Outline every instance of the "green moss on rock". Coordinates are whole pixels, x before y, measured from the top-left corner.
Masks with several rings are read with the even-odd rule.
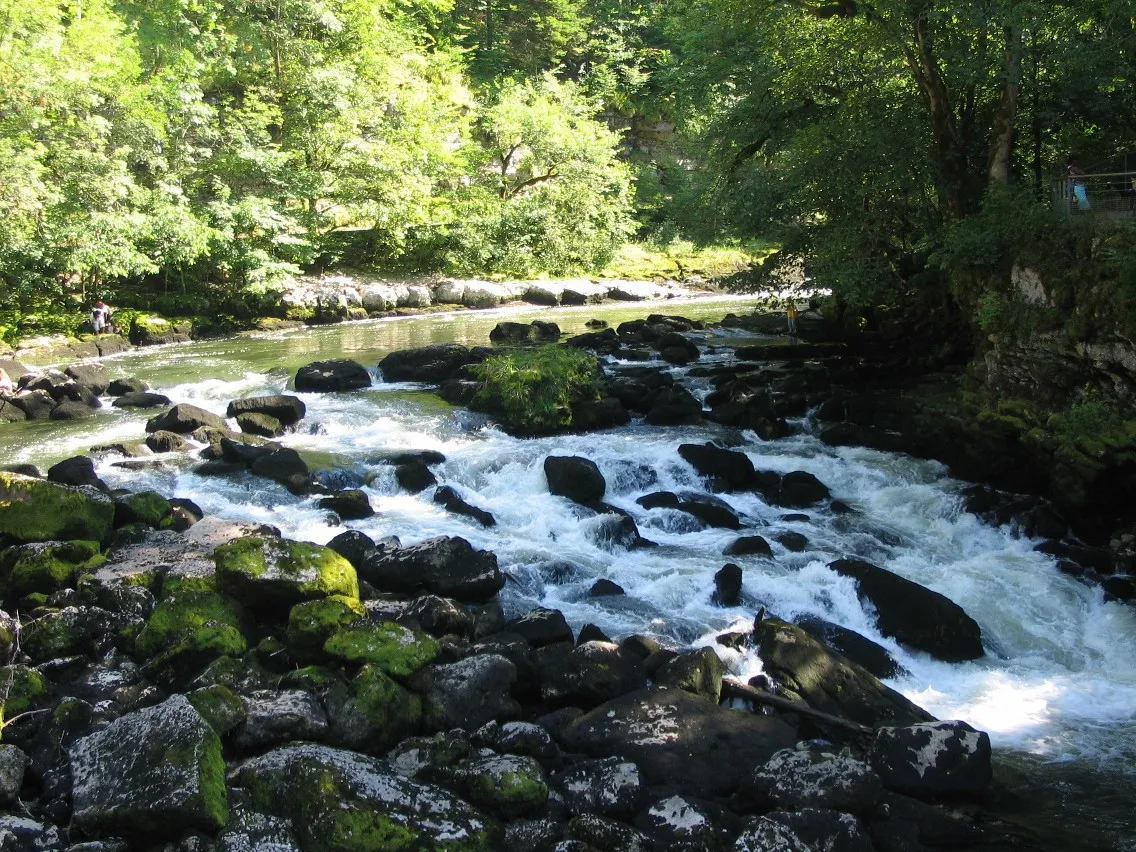
[[[358,579],[354,568],[347,560],[331,549],[323,546],[266,536],[250,536],[231,541],[217,547],[213,554],[221,587],[251,608],[264,612],[278,611],[304,601],[339,595],[354,599],[359,597]]]
[[[140,656],[147,658],[147,670],[165,682],[172,682],[182,676],[191,675],[207,663],[221,656],[238,656],[247,650],[248,644],[244,630],[244,614],[237,602],[216,591],[211,578],[193,577],[189,578],[169,578],[164,585],[164,594],[136,641],[136,649]]]
[[[363,666],[352,684],[354,708],[366,719],[373,732],[369,739],[372,750],[383,751],[420,729],[423,717],[423,703],[419,696],[403,687],[381,671],[371,666]]]
[[[155,491],[143,491],[122,496],[116,500],[115,521],[119,525],[139,523],[151,527],[157,528],[171,513],[170,501]]]
[[[325,652],[331,656],[349,663],[370,664],[380,671],[395,677],[405,679],[437,657],[438,651],[437,642],[427,635],[391,622],[378,624],[365,623],[354,625],[338,632],[328,640],[324,647]]]
[[[541,766],[534,758],[526,756],[505,755],[476,759],[462,766],[458,773],[458,777],[472,802],[504,817],[510,819],[537,811],[545,805],[549,791]]]
[[[5,694],[0,694],[0,709],[4,721],[11,721],[13,717],[39,706],[46,700],[48,693],[48,685],[46,680],[37,670],[21,665],[11,665],[0,668],[0,684],[4,684]]]
[[[331,636],[364,617],[367,612],[359,600],[340,595],[336,595],[321,599],[296,604],[290,611],[286,635],[287,641],[293,652],[307,659],[316,658],[323,655],[323,646]]]
[[[105,541],[112,530],[114,515],[114,505],[110,498],[92,489],[61,485],[44,480],[0,471],[0,533],[23,542],[84,540]]]
[[[101,561],[98,542],[90,541],[31,543],[9,548],[0,555],[0,573],[8,590],[13,594],[20,595],[36,592],[50,593],[71,585],[78,572],[94,569]]]
[[[226,735],[244,720],[247,714],[243,703],[240,698],[224,685],[217,684],[193,691],[186,696],[190,703],[214,730],[221,736]]]

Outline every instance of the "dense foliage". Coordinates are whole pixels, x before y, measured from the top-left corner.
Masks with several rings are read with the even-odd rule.
[[[1112,0],[1060,3],[1031,0],[685,0],[6,0],[0,13],[0,323],[29,330],[69,327],[95,296],[173,314],[258,312],[271,288],[299,270],[339,266],[521,276],[597,269],[629,238],[776,241],[781,262],[801,263],[853,313],[903,301],[976,308],[1009,296],[990,281],[1008,279],[1007,258],[1061,242],[1062,222],[1047,222],[1050,187],[1071,151],[1090,172],[1136,168],[1136,98],[1132,88],[1136,27],[1131,4]],[[1114,258],[1110,282],[1131,279],[1132,259]]]
[[[599,374],[597,358],[587,352],[564,346],[548,345],[535,348],[523,348],[494,354],[483,362],[470,367],[471,372],[481,383],[478,393],[478,400],[482,406],[499,415],[506,428],[525,434],[554,433],[572,425],[572,406],[582,402],[591,402],[599,397]]]

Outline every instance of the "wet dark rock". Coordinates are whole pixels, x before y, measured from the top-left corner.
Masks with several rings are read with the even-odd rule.
[[[747,791],[757,802],[790,811],[806,808],[821,808],[855,814],[870,815],[884,795],[884,786],[880,778],[866,762],[818,748],[812,748],[802,745],[776,753],[769,761],[755,771],[750,781],[752,789]]]
[[[637,499],[636,503],[648,510],[658,508],[677,508],[681,501],[679,497],[672,492],[664,491],[645,495]]]
[[[454,784],[472,803],[505,820],[530,815],[540,811],[548,801],[548,787],[543,768],[535,758],[519,755],[486,755],[471,758],[459,765],[453,773]]]
[[[227,431],[228,427],[224,418],[193,405],[183,403],[174,406],[164,414],[150,419],[146,425],[146,432],[151,433],[158,431],[168,431],[180,434],[187,434],[205,426]]]
[[[733,848],[735,852],[809,852],[822,849],[832,852],[876,852],[869,836],[858,819],[853,815],[825,809],[807,808],[791,812],[779,811],[763,816],[749,819]]]
[[[369,388],[372,384],[370,373],[359,363],[349,359],[336,359],[311,363],[298,369],[294,381],[294,387],[299,392],[341,392]]]
[[[23,412],[27,420],[47,420],[55,406],[56,402],[48,392],[41,390],[34,391],[22,391],[10,399],[11,404]]]
[[[28,419],[26,413],[20,408],[15,405],[12,399],[5,397],[0,397],[0,423],[22,422]]]
[[[659,353],[662,360],[678,365],[686,364],[698,359],[700,354],[697,345],[678,332],[666,332],[655,341],[655,346]]]
[[[871,766],[890,789],[918,797],[975,796],[986,792],[992,777],[990,736],[961,721],[942,721],[899,727],[884,727],[879,730],[869,754]]]
[[[768,542],[765,538],[759,535],[740,536],[724,549],[723,555],[732,556],[758,555],[772,558],[772,551]]]
[[[564,616],[559,610],[544,608],[535,609],[508,623],[506,629],[510,632],[522,637],[532,646],[537,648],[559,642],[574,642],[573,633]]]
[[[576,639],[576,644],[580,645],[591,641],[612,643],[612,639],[600,628],[596,625],[591,623],[586,623],[581,628]]]
[[[51,411],[49,419],[53,420],[66,421],[88,419],[96,415],[96,409],[87,403],[71,400],[65,400],[56,405]]]
[[[471,505],[458,495],[454,489],[448,486],[441,486],[435,490],[434,502],[443,506],[450,512],[471,518],[477,521],[484,527],[488,528],[496,525],[496,520],[490,512]]]
[[[700,422],[702,418],[702,405],[692,394],[680,385],[675,384],[661,390],[655,397],[645,417],[646,422],[651,425],[691,425]]]
[[[699,499],[681,500],[674,508],[698,519],[711,528],[738,529],[742,526],[740,518],[729,508],[709,500]]]
[[[283,435],[286,430],[283,424],[277,419],[269,415],[257,412],[242,412],[236,416],[237,425],[241,432],[268,438],[274,438]]]
[[[345,520],[352,520],[361,519],[373,516],[375,512],[366,493],[359,489],[349,489],[334,493],[319,500],[317,505],[321,508],[333,511],[341,518]]]
[[[107,391],[108,395],[117,397],[132,393],[141,393],[149,390],[148,384],[134,377],[117,378],[110,381]]]
[[[684,795],[671,794],[655,801],[644,811],[637,816],[634,824],[654,838],[656,848],[689,850],[689,852],[715,852],[729,844],[731,832],[717,822],[716,817],[723,815],[722,809]]]
[[[513,721],[502,724],[495,722],[488,723],[474,732],[472,740],[475,744],[493,749],[499,753],[530,756],[546,763],[558,757],[560,750],[547,730],[540,725],[531,722]]]
[[[791,552],[802,552],[808,547],[808,540],[806,536],[800,533],[794,532],[787,532],[775,535],[773,539]]]
[[[61,852],[65,849],[70,850],[63,831],[55,825],[50,824],[50,819],[46,822],[39,822],[28,817],[13,815],[1,815],[0,820],[0,838],[4,839],[5,849],[10,849],[14,852]],[[62,822],[68,822],[68,815],[63,813],[44,814],[45,819],[54,816],[62,817]]]
[[[238,747],[245,750],[258,750],[296,740],[322,740],[328,730],[328,720],[319,702],[308,693],[297,690],[287,690],[281,692],[255,693],[244,701],[246,716],[243,724],[238,730],[235,741]]]
[[[504,827],[502,841],[502,852],[545,852],[559,848],[558,842],[562,840],[564,833],[564,826],[557,820],[545,818],[543,819],[521,820],[511,821]]]
[[[704,647],[680,653],[659,667],[652,677],[656,685],[683,690],[717,703],[721,697],[722,681],[725,670],[721,660],[711,647]]]
[[[399,486],[409,493],[417,494],[437,484],[437,480],[435,476],[425,463],[416,460],[396,465],[395,474]]]
[[[544,461],[544,469],[550,493],[567,498],[581,504],[602,500],[606,490],[606,482],[597,465],[589,459],[576,456],[547,456]]]
[[[664,389],[674,384],[673,377],[657,369],[639,367],[637,368],[623,368],[618,372],[613,372],[606,380],[607,392],[619,399],[627,409],[644,414],[650,410],[656,396]]]
[[[565,344],[574,348],[588,350],[603,355],[610,355],[619,351],[623,344],[616,332],[612,329],[606,328],[601,330],[579,334],[568,339]]]
[[[416,462],[428,465],[440,464],[446,461],[445,454],[435,450],[418,450],[398,453],[373,459],[369,461],[374,464],[383,463],[397,466]]]
[[[647,679],[640,661],[633,655],[625,653],[617,644],[599,642],[588,642],[574,647],[567,644],[550,645],[536,652],[540,670],[541,696],[549,708],[573,706],[589,709],[611,699],[645,686]]]
[[[678,449],[679,455],[696,469],[700,475],[711,478],[725,490],[741,490],[752,486],[755,474],[754,466],[746,454],[742,452],[719,447],[711,443],[701,444],[681,444]]]
[[[903,672],[902,668],[885,648],[856,632],[815,616],[805,615],[796,618],[795,623],[816,639],[866,669],[878,678],[883,679],[894,678]]]
[[[69,389],[76,382],[61,371],[54,369],[49,369],[40,373],[32,374],[27,374],[20,378],[17,383],[18,388],[25,391],[45,391],[57,402],[70,398]]]
[[[589,591],[589,597],[599,597],[624,595],[625,591],[622,586],[606,578],[602,578],[594,582]]]
[[[781,719],[725,708],[681,690],[650,687],[609,701],[567,725],[560,735],[563,748],[596,756],[617,756],[637,764],[649,784],[669,784],[682,792],[704,797],[729,796],[757,765],[764,764],[776,751],[793,746],[797,731]]]
[[[619,642],[620,647],[633,654],[640,659],[644,660],[650,656],[660,650],[661,646],[658,640],[651,636],[638,634],[634,634],[625,638]]]
[[[380,590],[396,592],[415,592],[421,590],[467,602],[479,602],[487,600],[497,593],[505,583],[505,577],[498,568],[496,556],[492,552],[476,550],[464,539],[459,537],[436,537],[408,547],[398,547],[368,552],[357,567],[360,578]]]
[[[948,662],[956,662],[979,658],[984,655],[979,626],[962,608],[944,596],[886,570],[859,560],[841,559],[829,564],[829,568],[842,575],[855,578],[860,599],[869,601],[876,609],[879,628],[883,634]]]
[[[573,814],[589,813],[618,818],[630,818],[647,803],[648,792],[647,783],[639,769],[634,763],[616,758],[606,758],[594,760],[584,760],[552,777],[552,785],[560,794],[569,812]]]
[[[105,493],[109,493],[110,489],[95,473],[93,460],[85,456],[75,456],[57,463],[49,468],[45,477],[50,481],[58,484],[76,486],[88,486],[96,488]]]
[[[779,619],[768,618],[755,624],[754,635],[765,673],[784,688],[816,710],[840,716],[870,726],[892,723],[906,724],[930,721],[933,717],[900,694],[884,685],[866,669],[826,647],[800,628]]]
[[[782,475],[779,492],[774,501],[777,505],[795,508],[803,508],[814,505],[829,498],[830,494],[829,489],[813,475],[804,471],[793,471]]]
[[[306,404],[297,397],[292,395],[267,395],[230,401],[227,408],[226,417],[235,418],[244,413],[255,413],[264,414],[274,418],[284,426],[293,426],[301,420],[306,414]]]
[[[252,473],[286,484],[294,477],[306,478],[309,473],[309,469],[298,452],[288,447],[280,447],[260,456],[253,460],[249,468]]]
[[[420,382],[430,384],[437,384],[447,379],[456,378],[465,366],[476,361],[468,347],[458,344],[442,344],[403,350],[389,353],[377,364],[386,382]]]
[[[570,837],[585,844],[587,849],[606,850],[613,852],[650,852],[655,846],[647,835],[620,821],[605,818],[592,813],[584,812],[575,817],[568,823],[568,833]]]
[[[500,654],[478,654],[453,663],[429,666],[419,672],[412,681],[413,688],[423,696],[427,719],[434,728],[444,730],[457,727],[478,728],[492,721],[507,722],[517,718],[521,712],[521,705],[512,698],[511,691],[517,679],[517,667]]]
[[[153,408],[165,406],[171,403],[170,398],[162,394],[143,391],[131,391],[123,394],[114,399],[111,406],[121,408]]]
[[[606,396],[598,400],[585,400],[572,404],[572,427],[574,431],[585,432],[600,430],[629,424],[631,420],[631,415],[617,397]]]
[[[490,332],[489,338],[492,342],[500,344],[527,344],[543,342],[556,342],[560,336],[560,329],[555,323],[538,321],[534,321],[528,324],[508,321],[498,323]]]
[[[452,601],[436,595],[425,595],[414,599],[403,609],[400,620],[412,623],[431,635],[440,637],[448,635],[467,636],[472,633],[474,620],[469,611]]]
[[[742,568],[734,563],[728,563],[715,573],[714,579],[715,589],[711,600],[718,605],[730,607],[739,605],[741,600],[742,576]]]
[[[106,393],[110,382],[105,366],[98,364],[82,364],[66,367],[65,374],[77,383],[90,389],[94,394],[99,395]]]

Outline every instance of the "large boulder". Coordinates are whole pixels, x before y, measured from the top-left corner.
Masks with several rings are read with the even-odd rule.
[[[325,644],[324,649],[329,656],[353,664],[368,664],[384,674],[404,680],[434,660],[438,653],[438,644],[429,636],[392,622],[387,622],[376,624],[369,621],[357,621],[336,632]]]
[[[427,540],[412,546],[377,549],[366,552],[359,565],[360,577],[379,590],[396,592],[415,592],[421,590],[467,602],[482,602],[494,596],[504,585],[505,577],[498,567],[496,555],[489,551],[475,550],[464,538],[443,536]]]
[[[109,497],[90,487],[73,487],[7,472],[0,472],[0,532],[20,541],[55,541],[78,540],[104,541],[110,536],[114,518],[114,503]]]
[[[295,377],[294,384],[296,391],[331,392],[348,391],[370,387],[372,383],[371,376],[365,367],[351,359],[338,359],[311,363],[300,368]]]
[[[47,480],[58,484],[73,486],[88,486],[104,492],[109,492],[109,488],[96,474],[93,460],[86,456],[74,456],[63,460],[51,466],[46,473]]]
[[[404,687],[389,676],[370,665],[364,665],[350,684],[335,684],[323,698],[330,724],[328,737],[331,742],[357,751],[382,754],[403,739],[417,732],[423,722],[423,702],[420,696]]]
[[[992,778],[990,736],[961,721],[942,721],[901,727],[884,727],[879,730],[869,754],[869,761],[888,788],[914,796],[934,798],[946,796],[976,796],[985,792]]]
[[[226,591],[254,611],[275,612],[283,618],[290,607],[300,602],[337,595],[358,599],[359,587],[355,569],[347,560],[328,547],[267,536],[249,536],[231,541],[216,548],[213,553],[218,583]]]
[[[984,654],[980,627],[961,607],[942,595],[884,569],[861,560],[841,559],[828,564],[831,570],[856,580],[858,595],[876,609],[878,626],[883,634],[947,662],[956,662],[981,658]]]
[[[591,813],[626,819],[632,816],[645,804],[648,793],[647,783],[639,769],[634,763],[612,757],[600,759],[581,761],[552,777],[554,787],[558,790],[566,806],[571,813]]]
[[[780,811],[748,820],[733,847],[734,852],[813,852],[818,849],[833,852],[875,852],[875,847],[861,822],[853,815],[828,809],[805,808],[798,811]],[[926,848],[921,846],[916,847],[906,846],[900,848]]]
[[[229,812],[225,782],[225,768],[218,736],[183,695],[175,695],[162,704],[121,717],[99,731],[74,743],[69,750],[72,790],[73,820],[88,835],[115,834],[176,839],[185,831],[195,829],[213,833],[226,824]]]
[[[491,823],[472,807],[441,788],[399,776],[387,762],[326,746],[294,743],[245,762],[234,771],[233,783],[244,791],[245,802],[261,812],[288,821],[301,849],[311,852],[367,852],[390,849],[486,852],[494,850]]]
[[[537,656],[540,669],[541,695],[548,707],[574,706],[589,709],[611,699],[647,686],[647,677],[641,660],[612,642],[588,641],[574,647],[561,643],[542,649]]]
[[[695,468],[700,475],[710,478],[724,490],[740,490],[751,486],[755,473],[753,464],[745,453],[719,447],[711,443],[704,444],[681,444],[677,450],[681,457]]]
[[[786,810],[798,810],[804,808],[823,808],[858,814],[870,814],[884,796],[884,785],[879,777],[865,761],[801,744],[794,748],[780,751],[755,771],[750,781],[756,801],[769,803]]]
[[[672,785],[683,793],[710,798],[732,794],[757,765],[764,764],[776,751],[793,746],[797,731],[782,719],[725,708],[681,690],[649,687],[609,701],[567,725],[559,735],[565,748],[598,757],[614,755],[637,764],[649,783]]]
[[[663,389],[655,396],[645,417],[647,423],[653,425],[689,425],[699,423],[702,418],[702,405],[690,392],[680,385],[674,384]]]
[[[462,763],[452,775],[457,786],[471,802],[505,819],[513,819],[541,810],[548,801],[549,789],[543,769],[537,760],[528,756],[490,754],[472,758]]]
[[[381,360],[378,365],[384,379],[389,382],[418,382],[437,384],[447,379],[456,377],[462,368],[475,360],[468,348],[459,344],[440,344],[424,347],[397,351],[390,353]]]
[[[517,322],[505,321],[498,323],[490,333],[490,340],[495,343],[504,344],[525,344],[543,342],[556,342],[560,336],[560,328],[554,323],[537,320],[527,324]]]
[[[453,663],[431,666],[418,673],[412,685],[424,698],[427,720],[435,729],[446,730],[456,727],[474,729],[493,721],[501,722],[514,719],[521,714],[521,705],[512,698],[511,691],[518,675],[516,666],[500,654],[478,654]]]
[[[156,408],[171,404],[170,398],[162,394],[145,391],[130,391],[117,396],[111,404],[115,408]]]
[[[101,364],[80,364],[66,367],[65,374],[79,384],[88,388],[94,393],[98,395],[106,393],[110,382],[106,367]]]
[[[782,475],[780,483],[780,487],[777,497],[772,501],[781,506],[795,508],[803,508],[814,505],[830,497],[829,489],[812,474],[804,471],[793,471]]]
[[[606,482],[597,465],[589,459],[577,456],[547,456],[544,462],[544,470],[547,478],[550,493],[559,496],[563,496],[575,502],[585,504],[602,499],[606,491]]]
[[[870,726],[891,723],[907,724],[930,721],[933,717],[900,694],[884,685],[867,670],[827,648],[799,627],[771,617],[755,624],[754,635],[765,673],[784,688],[796,695],[814,709]]]
[[[815,616],[805,615],[796,618],[795,623],[816,639],[863,667],[881,680],[896,677],[902,672],[902,668],[886,649],[873,641],[849,629]]]
[[[306,404],[297,397],[292,395],[267,395],[231,401],[228,405],[226,413],[227,417],[236,418],[239,414],[250,413],[264,414],[276,419],[284,426],[293,426],[306,415]]]
[[[146,425],[146,432],[166,431],[182,434],[188,434],[204,426],[210,427],[221,430],[228,430],[225,418],[193,405],[183,403],[174,406],[164,414],[150,419]]]

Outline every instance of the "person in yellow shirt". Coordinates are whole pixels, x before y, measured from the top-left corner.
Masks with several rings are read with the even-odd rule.
[[[797,335],[797,323],[798,311],[795,303],[790,301],[786,309],[786,315],[789,334],[793,336]]]

